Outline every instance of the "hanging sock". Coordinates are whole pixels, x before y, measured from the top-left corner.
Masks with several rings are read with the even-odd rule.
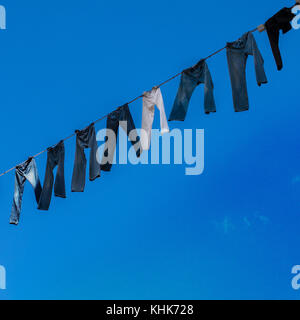
[[[52,194],[53,185],[54,181],[54,176],[53,171],[57,165],[57,169],[54,187],[54,193],[56,197],[66,198],[65,184],[64,171],[65,149],[63,140],[54,147],[48,148],[47,155],[47,161],[45,177],[43,188],[39,203],[38,210],[49,210]]]
[[[235,111],[238,112],[249,110],[249,102],[247,89],[246,74],[246,67],[247,59],[249,55],[253,55],[257,82],[259,86],[268,82],[264,69],[264,61],[262,56],[258,48],[257,44],[253,35],[250,31],[236,41],[231,43],[227,43],[227,57],[230,76],[232,88],[233,99]]]
[[[16,167],[15,176],[15,186],[13,202],[10,220],[10,224],[18,225],[20,217],[22,202],[25,184],[27,179],[33,187],[37,203],[39,203],[41,193],[42,189],[39,178],[38,173],[37,167],[34,158],[29,158],[26,162]]]
[[[103,157],[101,163],[101,170],[106,171],[106,172],[111,171],[112,166],[115,152],[118,135],[119,126],[121,126],[126,133],[130,140],[136,152],[136,156],[140,158],[141,152],[140,138],[137,133],[135,125],[127,103],[110,114],[108,115],[107,120],[107,129],[105,141],[105,147]],[[110,134],[113,133],[113,136]]]
[[[89,127],[81,131],[77,130],[75,131],[76,135],[76,148],[74,165],[71,188],[72,188],[72,192],[83,192],[85,187],[86,169],[86,165],[87,161],[85,155],[84,149],[90,148],[89,175],[90,181],[94,181],[96,178],[100,177],[100,165],[97,161],[96,155],[97,153],[97,146],[95,130],[93,122]]]
[[[194,67],[184,70],[182,75],[180,84],[179,88],[173,107],[171,114],[168,121],[184,121],[186,116],[189,105],[190,100],[196,87],[200,85],[200,84],[204,84],[204,101],[205,113],[208,114],[212,112],[216,112],[216,108],[213,90],[214,90],[214,87],[211,75],[207,64],[204,60],[200,60]]]
[[[292,28],[291,24],[290,22],[294,19],[295,15],[295,14],[292,13],[291,8],[286,7],[282,9],[266,22],[265,25],[269,39],[273,54],[277,67],[279,71],[283,69],[283,64],[281,55],[279,47],[279,42],[280,30],[282,30],[283,34],[284,34],[291,30]]]
[[[164,104],[162,94],[160,88],[155,87],[150,91],[144,92],[143,97],[143,106],[142,121],[141,142],[143,150],[149,150],[151,142],[151,135],[152,127],[154,119],[155,105],[156,105],[160,112],[160,116],[161,134],[168,133],[169,129],[167,120],[165,112]]]

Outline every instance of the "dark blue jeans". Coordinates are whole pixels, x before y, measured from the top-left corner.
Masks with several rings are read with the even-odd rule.
[[[16,167],[15,176],[15,186],[13,202],[10,220],[10,224],[18,225],[21,211],[22,201],[24,190],[26,180],[28,180],[32,186],[34,190],[35,196],[37,203],[39,203],[40,197],[42,190],[38,174],[38,172],[34,158],[29,158],[26,162]]]
[[[86,171],[86,167],[87,161],[85,155],[84,149],[90,148],[89,174],[90,181],[92,181],[99,177],[100,177],[100,165],[97,161],[97,156],[96,158],[97,150],[97,146],[95,130],[94,124],[92,124],[85,129],[81,131],[76,130],[76,148],[74,165],[71,189],[72,187],[72,192],[83,192],[85,187]]]
[[[50,206],[51,199],[54,180],[54,176],[53,171],[57,165],[57,169],[54,187],[54,193],[56,197],[66,198],[65,184],[64,171],[65,149],[63,140],[55,146],[52,148],[48,148],[47,157],[47,161],[45,177],[43,188],[39,203],[38,209],[43,210],[48,210]]]
[[[190,100],[194,91],[199,84],[204,83],[204,101],[205,113],[208,114],[212,112],[216,112],[216,108],[213,91],[214,87],[211,75],[205,60],[200,60],[197,65],[184,71],[181,77],[181,80],[179,88],[173,107],[171,114],[168,121],[184,121],[186,116]]]
[[[227,57],[229,70],[232,88],[233,99],[235,111],[238,112],[245,111],[249,109],[249,102],[247,89],[246,74],[246,67],[247,59],[249,55],[253,55],[257,81],[258,85],[264,84],[268,82],[265,74],[264,67],[264,61],[262,56],[259,50],[254,37],[252,33],[248,32],[236,41],[231,43],[227,43]]]
[[[114,137],[111,139],[109,139],[108,134],[105,139],[105,148],[103,157],[101,163],[101,170],[106,171],[111,171],[117,141],[118,133],[119,126],[122,126],[127,135],[131,141],[131,142],[135,149],[137,158],[141,156],[141,148],[140,139],[137,134],[135,125],[131,114],[129,108],[127,104],[112,112],[107,118],[107,129],[114,133]]]

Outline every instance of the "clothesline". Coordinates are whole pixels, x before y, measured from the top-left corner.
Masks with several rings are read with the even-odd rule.
[[[182,71],[173,76],[156,86],[153,87],[155,88],[159,88],[164,85],[181,75],[184,72]],[[227,48],[226,47],[226,46],[214,52],[202,60],[206,60],[220,53]],[[25,161],[7,170],[0,174],[0,178],[1,177],[15,169],[19,166],[26,162],[28,160],[25,160]],[[44,153],[49,149],[47,148],[42,151],[28,158],[36,158]],[[107,114],[98,119],[93,122],[94,124],[99,122],[103,120],[108,117],[110,113]],[[126,103],[127,105],[131,104],[139,99],[143,97],[143,94],[139,96]],[[264,31],[264,28],[259,28],[264,25],[262,25],[258,27],[250,31],[248,31],[252,33],[258,30],[261,32]],[[64,139],[60,140],[62,141],[66,141],[70,139],[76,135],[76,133],[74,133]],[[298,4],[298,0],[297,0],[295,5],[292,8]],[[54,147],[55,145],[51,146]]]

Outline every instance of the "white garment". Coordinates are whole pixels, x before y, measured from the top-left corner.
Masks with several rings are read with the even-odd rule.
[[[154,88],[150,91],[144,92],[143,97],[143,104],[142,125],[141,138],[142,150],[149,150],[151,142],[151,135],[152,127],[154,119],[154,113],[155,109],[154,106],[156,105],[160,112],[161,134],[168,133],[169,129],[168,123],[165,112],[164,104],[160,88]]]

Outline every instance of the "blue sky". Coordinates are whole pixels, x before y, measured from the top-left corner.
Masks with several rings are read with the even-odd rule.
[[[0,178],[1,213],[0,218],[0,264],[7,269],[7,291],[0,291],[0,299],[300,299],[300,293],[291,288],[291,268],[300,263],[299,242],[300,217],[299,88],[299,32],[294,30],[279,39],[285,68],[277,72],[266,33],[254,34],[265,61],[265,68],[269,83],[259,88],[256,84],[252,57],[248,60],[247,75],[250,104],[250,112],[234,113],[225,52],[207,61],[214,81],[217,113],[206,116],[203,107],[203,87],[197,89],[192,99],[186,121],[182,123],[170,122],[170,128],[205,129],[205,171],[201,176],[184,176],[184,166],[114,166],[111,173],[103,173],[101,179],[87,185],[84,194],[70,194],[70,184],[73,166],[75,139],[66,142],[65,172],[68,199],[53,199],[49,213],[37,211],[31,186],[26,184],[20,226],[8,225],[12,201],[14,182],[14,172]],[[3,1],[7,11],[7,30],[1,32],[1,118],[2,137],[0,170],[4,171],[73,132],[187,67],[262,23],[285,5],[290,6],[294,1],[254,1],[250,4],[235,0],[209,2],[192,0],[180,1],[120,1],[10,1]],[[170,113],[179,83],[177,79],[162,88],[167,115]],[[140,127],[142,106],[140,100],[130,106],[136,126]],[[46,154],[37,159],[40,178],[44,177]],[[157,112],[153,128],[160,127]],[[98,130],[106,127],[103,121],[96,125]]]

